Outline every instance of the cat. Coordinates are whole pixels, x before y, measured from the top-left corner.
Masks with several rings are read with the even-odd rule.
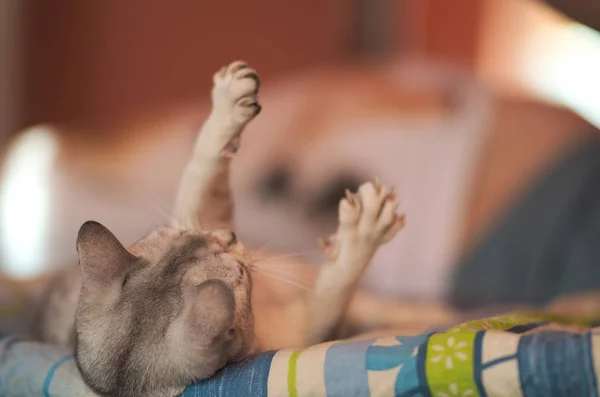
[[[253,275],[257,267],[233,230],[233,205],[229,182],[230,162],[241,145],[241,135],[246,125],[261,112],[258,96],[260,82],[257,72],[244,62],[236,61],[218,71],[213,77],[212,110],[199,133],[191,159],[182,177],[169,226],[159,228],[126,249],[105,226],[93,221],[84,222],[79,231],[76,244],[80,267],[67,269],[59,274],[47,292],[39,316],[38,335],[41,340],[74,349],[76,362],[86,384],[97,393],[104,396],[139,396],[158,397],[178,395],[191,383],[211,376],[228,363],[237,361],[251,354],[270,349],[269,340],[256,334],[253,298]],[[404,216],[397,214],[399,201],[394,190],[377,181],[361,184],[356,193],[347,192],[339,205],[339,224],[335,234],[320,242],[327,259],[316,278],[313,290],[299,310],[291,308],[287,310],[304,318],[299,339],[290,339],[290,347],[313,345],[338,336],[346,314],[352,312],[352,300],[361,277],[378,247],[390,241],[404,226]],[[379,311],[365,310],[365,324],[372,323],[377,311],[383,317],[394,316],[384,302],[370,301]]]

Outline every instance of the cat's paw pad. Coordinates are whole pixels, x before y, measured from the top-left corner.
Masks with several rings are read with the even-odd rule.
[[[247,63],[242,61],[235,61],[219,70],[213,77],[213,88],[212,92],[213,110],[217,117],[223,118],[226,123],[241,127],[250,121],[261,111],[261,107],[257,98],[260,82],[257,72],[253,69],[249,67]]]

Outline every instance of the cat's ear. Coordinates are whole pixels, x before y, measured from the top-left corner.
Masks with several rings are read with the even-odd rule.
[[[204,345],[209,345],[218,340],[231,339],[234,326],[235,316],[235,300],[233,290],[224,282],[217,279],[209,279],[197,286],[193,287],[193,291],[189,295],[192,300],[189,304],[191,309],[188,319],[188,331],[192,333],[193,337],[198,339],[198,342]]]
[[[81,227],[78,233],[77,241],[76,245],[84,284],[92,284],[100,286],[109,284],[123,277],[126,273],[129,266],[136,258],[128,252],[113,234],[105,227],[99,223],[94,221],[87,221]]]

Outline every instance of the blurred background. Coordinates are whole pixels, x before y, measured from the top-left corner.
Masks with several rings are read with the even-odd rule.
[[[582,188],[596,175],[594,126],[600,126],[600,35],[541,2],[526,0],[352,0],[166,2],[155,0],[54,0],[0,0],[0,70],[0,268],[7,278],[33,278],[76,260],[75,237],[80,224],[91,218],[105,224],[126,244],[166,221],[177,184],[198,130],[208,111],[212,72],[235,59],[246,60],[261,73],[263,113],[247,130],[233,176],[239,234],[248,244],[301,255],[314,264],[321,260],[315,238],[334,232],[336,208],[343,191],[375,176],[398,188],[407,217],[406,230],[378,254],[364,282],[368,288],[393,296],[423,299],[448,298],[457,305],[522,301],[541,304],[562,293],[590,288],[596,266],[594,234],[598,229],[569,219],[596,219],[589,203],[597,196]],[[577,257],[572,284],[561,285],[572,256]],[[579,168],[569,167],[571,159],[589,158]],[[560,268],[543,266],[561,257]]]

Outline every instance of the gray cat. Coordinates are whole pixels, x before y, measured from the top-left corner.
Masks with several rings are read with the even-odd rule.
[[[212,94],[212,112],[200,131],[191,160],[183,175],[169,227],[160,228],[126,249],[107,228],[93,221],[84,223],[76,237],[80,268],[68,268],[56,278],[46,295],[39,319],[39,335],[42,340],[74,349],[77,364],[87,385],[98,394],[105,396],[128,396],[169,397],[178,395],[191,383],[211,376],[225,365],[267,348],[269,337],[263,337],[260,345],[255,334],[252,273],[254,266],[248,253],[233,233],[233,206],[229,184],[229,168],[232,157],[239,147],[242,130],[261,110],[257,97],[259,83],[258,74],[244,62],[235,62],[215,73]],[[321,242],[328,262],[321,268],[312,292],[296,307],[303,325],[292,327],[301,333],[301,345],[311,345],[335,337],[361,276],[378,247],[393,238],[403,225],[404,217],[397,215],[398,201],[394,192],[378,182],[362,184],[357,194],[348,193],[339,205],[339,225],[336,234]]]

